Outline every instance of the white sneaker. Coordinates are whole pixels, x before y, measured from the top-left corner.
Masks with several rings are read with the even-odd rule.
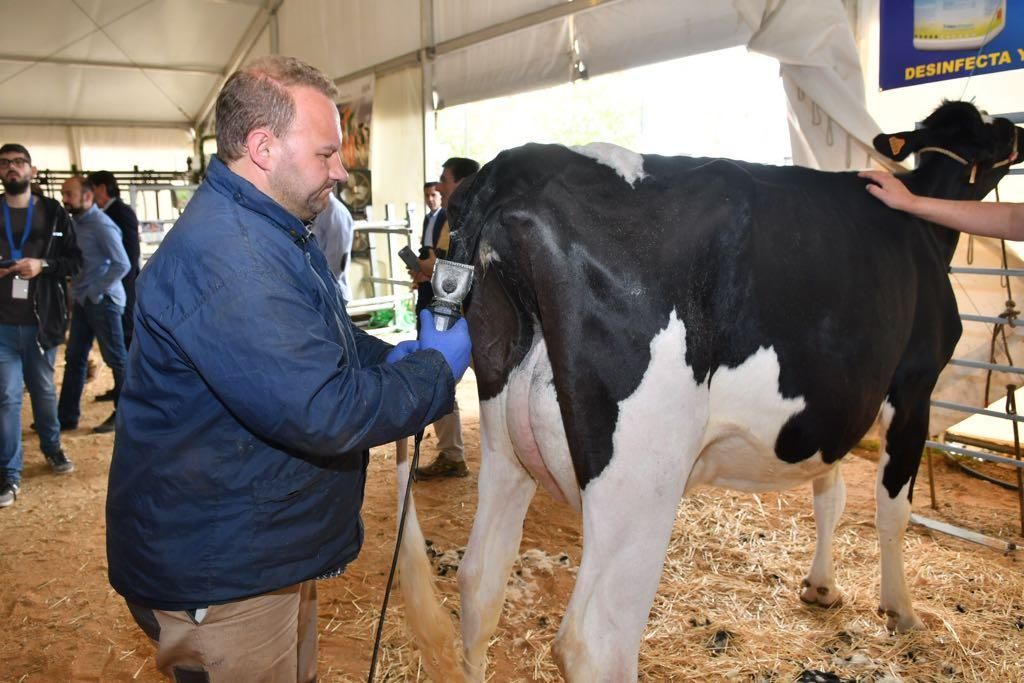
[[[17,497],[17,494],[20,489],[19,485],[7,482],[5,482],[0,488],[0,507],[7,507],[12,505],[15,501]]]

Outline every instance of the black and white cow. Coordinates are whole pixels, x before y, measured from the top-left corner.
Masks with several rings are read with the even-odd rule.
[[[812,483],[818,544],[800,598],[826,607],[839,600],[831,558],[833,533],[846,498],[838,462],[880,416],[884,442],[876,489],[881,565],[881,610],[891,630],[920,627],[904,578],[902,544],[914,482],[928,428],[929,396],[962,331],[947,271],[959,234],[891,210],[869,195],[856,174],[759,165],[729,160],[639,155],[612,145],[529,145],[503,152],[460,188],[449,209],[455,225],[452,258],[476,264],[475,285],[467,308],[481,403],[479,506],[459,576],[465,675],[483,681],[488,641],[499,618],[507,577],[518,550],[525,513],[538,484],[583,514],[583,551],[576,584],[553,650],[567,681],[635,681],[639,644],[653,602],[679,501],[687,491],[704,484],[755,492]],[[1024,137],[1004,118],[987,123],[971,104],[943,103],[918,130],[875,139],[877,150],[898,160],[918,151],[919,167],[902,178],[915,193],[955,199],[981,199],[1024,151]]]

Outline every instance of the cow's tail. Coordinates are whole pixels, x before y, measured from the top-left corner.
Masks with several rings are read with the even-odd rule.
[[[433,681],[461,681],[462,676],[455,645],[456,639],[454,625],[451,616],[442,605],[433,578],[433,571],[427,555],[425,541],[419,524],[414,502],[410,495],[408,512],[398,560],[399,582],[405,606],[406,620],[414,641],[422,654],[424,667]],[[402,509],[411,466],[408,450],[409,439],[402,439],[396,442],[396,455],[398,486],[398,519],[401,520]]]

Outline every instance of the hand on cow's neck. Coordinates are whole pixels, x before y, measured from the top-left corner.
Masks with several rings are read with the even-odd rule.
[[[929,174],[922,174],[920,169],[900,177],[909,190],[917,195],[945,199],[956,199],[958,193],[956,187],[942,179]],[[960,232],[916,216],[908,214],[912,220],[919,221],[930,228],[927,232],[937,251],[937,258],[947,264],[951,262],[959,240]]]

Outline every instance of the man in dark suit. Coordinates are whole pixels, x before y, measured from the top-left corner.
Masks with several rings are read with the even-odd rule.
[[[442,206],[442,198],[438,188],[439,182],[425,182],[423,189],[427,212],[424,218],[419,257],[423,261],[431,256],[431,250],[436,244],[446,220],[446,214]],[[419,312],[427,307],[433,299],[433,292],[430,280],[425,280],[417,285],[416,315],[418,320]]]
[[[462,181],[479,170],[480,166],[476,161],[467,158],[453,157],[444,162],[439,183],[426,183],[424,188],[425,198],[429,211],[424,224],[424,245],[420,255],[420,272],[413,275],[414,281],[418,283],[417,312],[429,306],[434,298],[430,280],[437,257],[445,258],[449,247],[450,233],[446,215],[446,207],[451,195]],[[466,477],[469,473],[465,461],[459,407],[456,400],[452,412],[433,423],[439,454],[433,463],[416,469],[416,476],[420,479],[429,479],[445,477]],[[435,210],[431,191],[426,188],[431,185],[443,208]],[[428,246],[427,235],[431,239]]]
[[[131,266],[129,273],[122,280],[126,296],[126,300],[122,320],[125,348],[129,347],[132,338],[135,297],[135,281],[140,271],[140,244],[138,220],[134,210],[120,198],[120,189],[115,177],[110,171],[97,171],[89,174],[87,178],[94,188],[94,201],[119,228],[122,235],[122,242]],[[96,401],[112,401],[114,397],[114,389],[96,397]]]

